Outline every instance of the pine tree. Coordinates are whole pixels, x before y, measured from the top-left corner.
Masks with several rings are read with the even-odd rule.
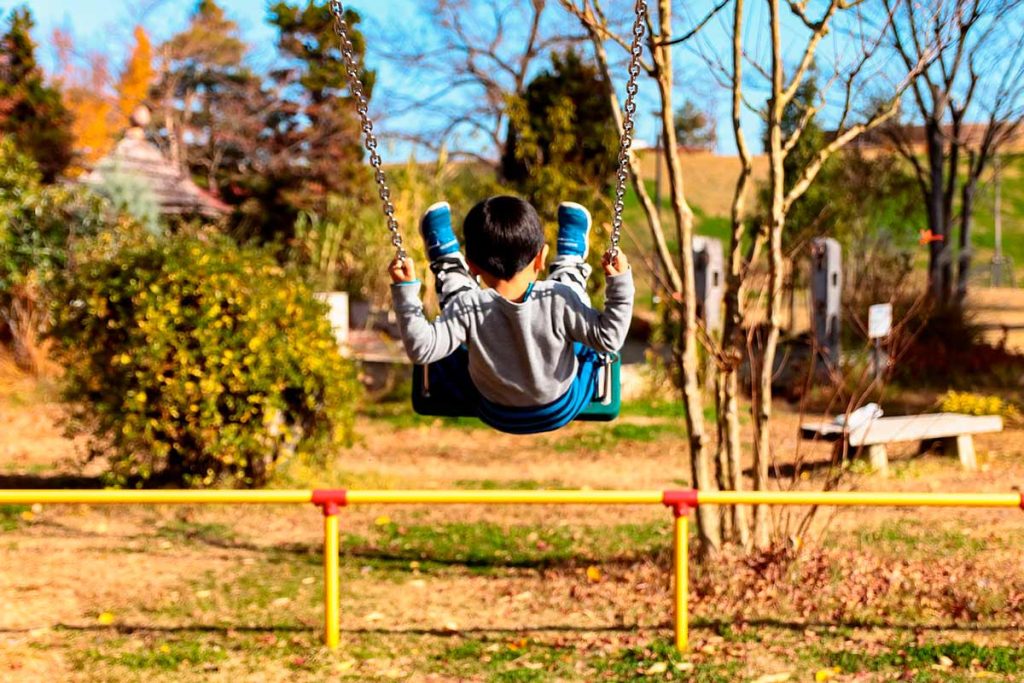
[[[353,187],[362,187],[366,171],[361,167],[362,153],[359,125],[354,104],[348,92],[346,73],[338,39],[333,30],[333,18],[325,4],[311,2],[302,10],[282,1],[270,6],[270,23],[279,29],[278,48],[288,64],[271,75],[285,99],[278,128],[283,133],[280,141],[285,147],[301,150],[301,154],[290,159],[299,208],[320,208],[328,193],[353,194]],[[356,27],[360,21],[359,15],[351,10],[345,10],[357,61],[362,63],[365,50],[365,40]],[[361,73],[365,95],[370,98],[376,74],[363,68]]]
[[[0,38],[0,133],[10,135],[21,150],[36,160],[45,182],[52,182],[70,164],[73,154],[72,114],[64,104],[60,91],[46,84],[43,73],[36,60],[35,45],[30,35],[34,23],[28,8],[13,10],[8,21],[8,30]]]
[[[117,85],[117,112],[122,126],[127,125],[134,110],[148,100],[150,89],[155,79],[155,73],[153,65],[154,52],[152,44],[145,29],[141,25],[136,27],[134,31],[135,45],[129,58],[124,67]]]
[[[681,147],[693,150],[713,150],[717,141],[717,133],[714,117],[688,98],[675,113],[674,122],[678,142]]]
[[[523,94],[511,100],[508,108],[509,124],[505,155],[502,160],[502,175],[505,181],[517,185],[544,213],[552,214],[560,201],[566,198],[592,203],[592,193],[604,193],[613,179],[618,149],[618,138],[605,82],[594,64],[588,62],[574,49],[561,54],[553,54],[551,67],[537,75],[527,86]]]
[[[171,160],[185,172],[196,172],[200,179],[208,184],[216,178],[216,144],[212,138],[219,130],[232,127],[232,122],[219,120],[214,111],[219,101],[231,97],[237,84],[254,78],[243,63],[248,47],[240,37],[237,23],[227,18],[222,8],[213,0],[199,0],[186,28],[160,46],[161,78],[154,88],[155,119],[161,124],[164,141]]]

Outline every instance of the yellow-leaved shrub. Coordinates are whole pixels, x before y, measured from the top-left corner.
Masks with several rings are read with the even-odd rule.
[[[63,287],[52,333],[56,357],[66,369],[63,395],[73,408],[72,428],[90,435],[91,451],[109,460],[111,483],[118,485],[262,486],[282,457],[318,458],[350,443],[358,385],[352,365],[340,355],[323,307],[297,273],[281,267],[263,250],[240,246],[218,234],[195,234],[126,245],[114,254],[77,265]]]

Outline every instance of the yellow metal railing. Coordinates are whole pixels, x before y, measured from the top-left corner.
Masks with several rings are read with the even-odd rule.
[[[674,510],[673,549],[675,645],[681,651],[686,651],[688,643],[688,512],[699,505],[850,506],[991,508],[1024,508],[1024,493],[939,493],[727,491],[595,491],[583,490],[513,491],[376,490],[356,491],[322,490],[197,491],[160,490],[146,491],[94,490],[0,490],[0,504],[70,504],[103,505],[163,504],[171,505],[250,504],[314,504],[324,512],[324,553],[325,645],[332,650],[338,647],[340,639],[339,512],[346,505],[385,505],[408,504],[431,505],[666,505]]]

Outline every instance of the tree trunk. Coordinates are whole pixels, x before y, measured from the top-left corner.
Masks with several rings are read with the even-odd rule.
[[[718,441],[715,453],[716,471],[716,479],[719,488],[723,490],[731,490],[731,483],[729,457],[724,430],[725,425],[721,419],[716,419]],[[735,542],[738,532],[734,525],[734,518],[730,510],[730,506],[719,506],[719,513],[720,533],[723,542]],[[724,409],[725,399],[724,389],[719,376],[715,374],[715,402],[716,416],[721,415]]]
[[[694,215],[685,198],[682,171],[673,117],[674,109],[672,102],[673,74],[671,47],[665,44],[671,39],[671,0],[658,0],[660,33],[653,54],[661,103],[661,118],[666,151],[671,199],[677,230],[681,281],[682,327],[678,344],[678,361],[682,376],[682,389],[690,451],[692,479],[694,485],[701,490],[714,490],[716,486],[709,455],[703,413],[703,398],[699,384],[699,373],[696,308],[696,294],[693,251],[693,235]],[[717,514],[698,510],[697,520],[702,553],[715,553],[721,545],[720,527]]]
[[[925,126],[927,152],[930,178],[926,200],[927,216],[930,230],[935,237],[942,237],[929,244],[929,278],[930,290],[934,301],[942,305],[946,303],[945,293],[949,290],[946,278],[948,274],[943,262],[947,260],[949,236],[946,232],[946,220],[943,209],[944,205],[944,145],[940,122],[929,118]]]
[[[973,214],[978,178],[973,172],[974,163],[972,158],[972,173],[967,179],[962,188],[960,225],[959,244],[959,259],[957,276],[956,303],[962,309],[966,301],[968,290],[972,257],[972,242],[971,233],[973,221]]]
[[[744,206],[752,171],[752,162],[742,129],[742,31],[745,0],[736,0],[734,11],[733,40],[733,129],[741,162],[741,168],[735,189],[731,210],[731,226],[728,262],[723,307],[722,362],[718,373],[716,390],[719,405],[717,420],[720,448],[725,454],[727,489],[743,490],[742,447],[739,417],[739,393],[738,370],[745,356],[746,347],[743,329],[742,290],[746,267],[742,253],[742,243],[744,232]],[[750,529],[745,506],[733,505],[731,509],[732,519],[732,540],[745,547],[749,545]]]
[[[754,377],[754,484],[756,490],[767,490],[769,465],[771,458],[770,424],[772,408],[772,382],[775,356],[780,332],[783,288],[783,269],[782,234],[785,222],[785,184],[782,120],[784,107],[783,94],[783,76],[780,9],[778,0],[770,0],[772,43],[772,95],[769,106],[768,126],[771,200],[768,240],[769,278],[766,330],[757,354]],[[754,507],[754,542],[757,547],[767,547],[770,542],[768,507],[763,505]]]
[[[40,362],[39,333],[41,322],[34,292],[17,286],[13,290],[9,311],[0,311],[11,336],[13,357],[16,365],[21,369],[34,375],[38,370]]]

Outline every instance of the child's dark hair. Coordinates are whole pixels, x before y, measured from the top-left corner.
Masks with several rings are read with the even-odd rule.
[[[505,280],[510,279],[528,265],[541,250],[545,242],[544,234],[540,219],[534,208],[527,202],[511,196],[494,196],[478,203],[468,213],[464,222],[464,236],[467,258],[480,269],[493,276]]]

